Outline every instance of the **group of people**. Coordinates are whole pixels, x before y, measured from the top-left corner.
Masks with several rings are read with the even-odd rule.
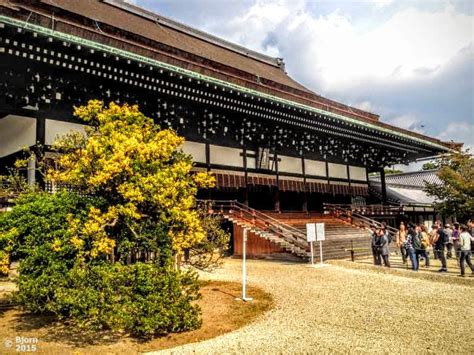
[[[472,250],[474,250],[474,220],[470,220],[467,225],[457,223],[443,225],[440,221],[436,221],[429,232],[427,227],[423,224],[414,225],[401,222],[400,227],[395,236],[395,242],[402,257],[403,263],[406,264],[409,258],[413,270],[418,271],[420,262],[423,258],[426,267],[430,267],[430,250],[433,251],[434,258],[439,260],[442,263],[439,272],[447,272],[447,259],[453,258],[453,252],[461,271],[461,276],[465,275],[466,263],[470,268],[474,276],[474,268],[471,261]],[[392,241],[391,235],[388,230],[386,224],[383,223],[378,226],[372,226],[370,229],[372,250],[374,261],[374,265],[383,265],[390,268],[390,262],[389,257],[390,253],[389,246]]]

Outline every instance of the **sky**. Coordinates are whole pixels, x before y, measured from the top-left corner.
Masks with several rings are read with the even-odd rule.
[[[361,1],[314,0],[129,0],[137,5],[249,48],[272,56],[284,58],[288,74],[308,88],[321,95],[380,115],[381,121],[448,141],[463,142],[466,147],[474,148],[474,0],[417,0],[369,0]]]

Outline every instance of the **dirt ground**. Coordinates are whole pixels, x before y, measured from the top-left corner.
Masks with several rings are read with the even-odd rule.
[[[130,355],[153,350],[164,349],[184,344],[212,338],[239,328],[252,321],[273,306],[271,295],[255,287],[249,287],[248,292],[256,301],[246,303],[235,299],[241,294],[241,284],[235,282],[209,281],[204,283],[201,289],[202,298],[199,302],[202,310],[203,326],[198,330],[171,335],[154,339],[146,342],[140,342],[127,336],[108,332],[96,333],[85,333],[67,325],[58,323],[51,317],[29,315],[16,309],[0,309],[0,354],[17,354],[17,347],[16,337],[24,337],[26,341],[30,339],[30,343],[24,343],[23,351],[27,351],[28,347],[34,345],[34,339],[38,339],[36,354],[125,354]],[[0,296],[11,290],[11,285],[0,283]]]
[[[270,293],[274,298],[275,306],[262,317],[247,326],[221,336],[201,342],[186,345],[156,353],[163,354],[217,355],[226,354],[446,354],[471,354],[474,346],[474,309],[472,305],[474,286],[474,277],[458,277],[454,274],[396,269],[389,269],[345,261],[331,261],[324,267],[313,268],[301,263],[259,260],[248,260],[248,283],[255,285]],[[241,276],[241,260],[229,259],[214,274],[201,276],[214,280],[237,281]]]

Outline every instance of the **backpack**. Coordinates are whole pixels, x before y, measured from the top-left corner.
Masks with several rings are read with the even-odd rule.
[[[413,247],[415,250],[419,250],[422,249],[422,244],[421,233],[414,233],[413,235],[412,233],[413,243]]]
[[[429,237],[427,233],[426,232],[422,232],[421,235],[421,248],[424,249],[428,248],[430,244],[429,239]]]
[[[449,236],[445,231],[444,229],[440,229],[439,232],[439,237],[442,241],[443,244],[448,244],[449,242]]]

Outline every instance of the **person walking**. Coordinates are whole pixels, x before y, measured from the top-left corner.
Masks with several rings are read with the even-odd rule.
[[[447,252],[447,256],[446,254],[447,259],[451,259],[452,258],[453,242],[453,229],[452,229],[450,224],[446,224],[444,230],[444,234],[445,232],[447,240],[446,246]]]
[[[377,229],[375,226],[371,226],[369,234],[371,239],[371,246],[373,257],[373,261],[374,265],[380,265],[380,260],[378,256],[377,246],[378,240]]]
[[[470,268],[473,275],[474,275],[474,268],[471,262],[471,253],[472,255],[471,247],[471,243],[474,239],[467,231],[467,227],[463,225],[460,228],[461,231],[460,236],[460,262],[461,276],[465,276],[465,261]]]
[[[418,271],[418,261],[415,250],[414,245],[415,230],[414,229],[412,225],[409,225],[408,228],[405,246],[407,253],[407,255],[410,259],[413,271]]]
[[[407,264],[407,251],[405,247],[406,237],[406,228],[404,222],[401,222],[400,225],[399,229],[396,235],[396,243],[398,248],[399,248],[402,259],[403,264]]]
[[[435,236],[433,241],[434,243],[434,251],[437,257],[441,262],[441,268],[437,271],[440,272],[447,272],[447,265],[446,258],[444,252],[446,241],[446,235],[441,227],[434,225],[432,229],[436,229],[437,232]]]
[[[460,240],[459,242],[460,234],[460,227],[459,223],[455,222],[456,223],[453,223],[454,228],[453,229],[452,240],[453,238],[453,248],[456,255],[456,258],[459,264],[460,252]]]
[[[434,260],[437,260],[437,254],[434,247],[435,243],[435,241],[437,238],[437,228],[434,228],[436,225],[437,227],[436,222],[432,227],[432,228],[429,235],[430,237],[430,244],[432,248],[433,252],[433,256]]]
[[[385,228],[381,228],[379,232],[378,246],[378,250],[379,254],[383,261],[385,267],[390,267],[389,256],[389,239],[387,235],[386,230]]]
[[[417,258],[418,266],[420,261],[420,257],[425,259],[425,268],[428,268],[430,266],[430,262],[429,255],[427,249],[430,245],[429,236],[427,232],[426,227],[425,225],[421,224],[416,227],[416,235],[419,242],[419,248],[415,248],[415,250]]]

